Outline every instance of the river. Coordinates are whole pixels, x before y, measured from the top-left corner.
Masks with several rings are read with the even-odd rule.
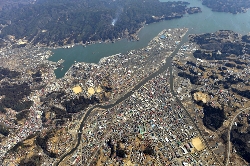
[[[250,22],[250,10],[247,12],[234,15],[230,13],[214,12],[209,8],[202,5],[200,0],[188,0],[191,6],[201,7],[202,13],[195,14],[191,15],[186,15],[179,19],[168,20],[160,22],[147,25],[139,32],[140,41],[132,42],[125,39],[118,41],[115,43],[106,43],[89,45],[85,47],[79,45],[69,49],[60,48],[52,50],[53,54],[48,60],[56,62],[61,59],[65,60],[63,64],[64,68],[61,70],[60,68],[55,70],[56,78],[62,78],[69,68],[76,62],[98,63],[101,58],[119,53],[125,53],[130,50],[143,48],[160,32],[164,29],[185,27],[189,28],[189,33],[207,33],[214,32],[218,30],[232,30],[239,33],[243,34],[247,34],[249,32]],[[169,1],[167,0],[160,0],[163,1]],[[187,36],[186,38],[183,40],[187,40]]]
[[[247,26],[250,26],[250,21],[248,21],[250,14],[249,10],[247,13],[234,15],[227,13],[223,13],[213,12],[209,9],[201,5],[201,1],[195,0],[189,0],[192,6],[198,6],[202,8],[203,12],[198,14],[191,15],[187,15],[183,18],[151,24],[142,29],[139,34],[140,40],[139,42],[129,42],[125,40],[120,41],[113,44],[110,43],[106,44],[96,44],[88,46],[85,48],[81,46],[76,46],[70,49],[58,49],[54,50],[54,55],[49,59],[53,61],[57,61],[60,59],[64,59],[64,69],[55,71],[56,75],[58,78],[62,77],[67,70],[75,61],[80,62],[82,61],[92,63],[98,63],[101,58],[107,56],[115,54],[120,52],[123,53],[132,49],[138,49],[146,46],[151,39],[164,29],[180,27],[186,27],[190,28],[189,32],[185,36],[179,45],[169,58],[166,59],[166,64],[159,69],[159,70],[152,74],[133,88],[133,90],[127,93],[119,99],[114,103],[106,106],[97,105],[87,111],[81,122],[79,130],[81,132],[87,118],[91,112],[95,108],[102,108],[106,109],[110,108],[123,101],[131,95],[134,91],[138,89],[149,80],[153,78],[164,71],[169,68],[171,73],[170,78],[171,91],[173,94],[173,80],[171,64],[171,56],[174,56],[178,51],[180,47],[187,39],[188,34],[193,33],[200,33],[213,32],[222,29],[226,29],[233,30],[236,32],[244,34],[248,33]],[[59,165],[60,162],[75,151],[80,144],[82,133],[78,133],[77,142],[76,146],[67,153],[61,157],[59,161],[54,165]]]
[[[156,71],[147,77],[136,85],[135,86],[133,89],[122,96],[116,101],[114,103],[106,105],[96,105],[93,107],[85,111],[87,112],[84,115],[79,128],[79,132],[77,136],[76,146],[70,150],[70,151],[63,155],[55,165],[56,166],[57,166],[68,156],[75,152],[75,151],[79,146],[81,142],[82,136],[81,132],[83,131],[83,128],[88,117],[93,110],[97,108],[104,109],[109,109],[122,102],[126,99],[128,98],[137,90],[147,82],[158,75],[162,73],[168,69],[170,69],[170,84],[172,92],[173,90],[173,84],[172,65],[172,56],[176,55],[180,48],[184,43],[186,41],[182,40],[177,47],[174,52],[172,52],[170,56],[166,59],[166,63],[162,66]],[[183,38],[187,36],[187,34],[183,37]]]

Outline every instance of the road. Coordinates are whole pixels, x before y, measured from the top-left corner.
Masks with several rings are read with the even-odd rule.
[[[250,107],[249,107],[241,110],[240,111],[240,112],[236,114],[233,118],[231,123],[230,126],[228,133],[228,150],[226,164],[225,166],[228,166],[230,157],[231,149],[230,151],[231,147],[230,135],[232,127],[237,116],[242,113],[242,112],[250,109]]]
[[[206,147],[210,150],[211,150],[211,152],[215,161],[220,165],[222,165],[219,161],[217,157],[214,153],[209,146],[209,144],[207,140],[205,138],[197,125],[194,121],[192,117],[185,107],[184,106],[181,101],[178,97],[174,90],[173,74],[172,65],[170,68],[170,89],[173,96],[179,104],[182,107],[189,118],[190,120],[193,124],[196,129],[199,133],[199,134],[202,138],[204,141]]]
[[[171,92],[176,99],[179,104],[180,102],[180,106],[182,106],[197,130],[202,137],[205,142],[206,146],[210,149],[208,145],[210,145],[208,143],[201,133],[201,132],[196,124],[192,119],[191,116],[182,104],[181,102],[176,95],[173,89],[173,84],[172,65],[172,57],[174,57],[178,52],[181,47],[187,40],[187,38],[185,38],[189,35],[188,31],[183,38],[182,39],[182,40],[177,47],[174,52],[170,53],[172,54],[167,58],[166,59],[166,63],[158,70],[153,73],[143,80],[138,84],[130,91],[120,98],[115,102],[111,104],[103,106],[104,105],[97,105],[87,110],[84,116],[80,125],[79,130],[77,142],[76,146],[67,153],[61,157],[59,161],[55,164],[57,166],[68,156],[74,153],[75,149],[76,151],[78,147],[82,138],[82,134],[81,133],[85,124],[86,121],[89,115],[93,110],[97,108],[102,109],[107,109],[111,108],[127,99],[129,97],[137,90],[146,83],[153,78],[157,76],[162,73],[168,69],[169,69],[170,73],[170,82]],[[221,165],[213,151],[211,151],[214,158],[219,165]]]
[[[102,109],[107,109],[111,108],[127,99],[129,97],[137,90],[146,83],[153,78],[157,76],[168,69],[168,68],[172,66],[172,57],[177,54],[177,53],[183,44],[186,42],[185,37],[187,37],[189,33],[187,32],[183,38],[182,39],[182,40],[176,48],[174,52],[171,53],[166,59],[166,63],[162,66],[156,71],[143,80],[139,83],[132,89],[120,98],[115,102],[111,104],[103,106],[104,105],[97,105],[87,110],[83,118],[78,131],[79,131],[77,138],[77,142],[76,146],[67,153],[61,157],[59,161],[55,164],[57,166],[68,156],[72,154],[78,147],[82,138],[82,134],[81,133],[85,124],[86,121],[89,115],[93,110],[97,108]],[[173,81],[171,77],[169,81]]]

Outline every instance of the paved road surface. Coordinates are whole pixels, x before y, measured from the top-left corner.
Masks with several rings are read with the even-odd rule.
[[[100,105],[97,105],[89,109],[84,116],[82,121],[80,125],[77,142],[76,146],[67,153],[61,157],[61,159],[54,165],[58,166],[65,158],[73,153],[78,147],[82,138],[82,134],[81,133],[86,120],[91,112],[92,111],[96,108],[107,109],[111,108],[120,103],[129,97],[137,90],[147,82],[158,75],[167,70],[172,64],[172,57],[177,54],[177,53],[181,47],[185,42],[185,39],[184,39],[189,33],[187,32],[183,38],[182,39],[182,40],[177,47],[174,52],[172,52],[170,56],[166,59],[166,63],[158,70],[143,80],[138,84],[129,92],[127,93],[119,99],[114,103],[109,105],[104,106]],[[171,77],[170,79],[171,83],[173,81]]]
[[[228,166],[230,157],[231,149],[230,151],[231,147],[230,135],[232,127],[234,124],[234,122],[237,116],[244,111],[249,110],[250,108],[249,106],[248,108],[242,109],[241,109],[239,113],[238,113],[234,116],[232,121],[230,125],[230,127],[228,133],[228,149],[227,158],[226,165],[224,166]]]

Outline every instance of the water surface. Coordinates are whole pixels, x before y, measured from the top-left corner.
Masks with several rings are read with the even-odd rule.
[[[63,64],[64,67],[63,70],[59,69],[55,70],[56,78],[62,78],[69,68],[76,62],[98,63],[101,58],[119,53],[125,53],[130,50],[143,48],[160,32],[164,29],[185,27],[189,28],[189,33],[209,33],[214,32],[218,30],[232,30],[239,33],[243,34],[247,34],[250,30],[250,10],[246,13],[242,13],[234,15],[230,13],[214,12],[209,8],[202,5],[200,0],[188,0],[191,6],[201,7],[202,13],[187,15],[179,19],[168,20],[160,22],[147,25],[139,32],[140,41],[132,42],[125,39],[114,43],[109,43],[95,44],[84,47],[79,45],[69,49],[60,48],[52,50],[54,54],[48,59],[55,62],[61,59],[65,60]],[[167,0],[160,0],[165,2],[169,0]],[[187,38],[184,39],[187,40]]]

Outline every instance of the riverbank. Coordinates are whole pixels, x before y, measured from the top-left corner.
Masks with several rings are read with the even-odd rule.
[[[155,77],[164,71],[170,66],[171,66],[171,57],[176,54],[180,47],[183,42],[181,41],[179,44],[171,54],[169,54],[168,58],[165,59],[167,59],[165,64],[164,64],[157,70],[153,71],[153,73],[144,79],[136,85],[129,91],[128,91],[123,95],[120,96],[120,98],[111,104],[111,103],[104,105],[97,105],[92,108],[88,110],[83,118],[79,129],[76,129],[78,131],[82,132],[84,125],[86,125],[86,123],[85,122],[90,114],[90,113],[94,113],[93,110],[97,108],[108,109],[113,107],[122,102],[128,98],[137,90],[141,87],[149,80]],[[59,165],[59,164],[64,158],[68,158],[68,156],[73,154],[78,148],[79,151],[79,146],[81,143],[80,141],[82,137],[82,134],[78,134],[78,139],[77,146],[64,155],[62,157],[58,163],[55,165]],[[183,34],[180,36],[184,37]]]
[[[83,92],[78,94],[80,95],[89,96],[88,91],[89,87],[95,89],[98,87],[102,87],[102,91],[96,92],[91,96],[96,96],[100,101],[104,101],[104,98],[109,98],[109,101],[115,100],[128,91],[132,87],[149,75],[160,68],[164,64],[164,60],[176,49],[183,37],[187,33],[188,29],[173,29],[165,30],[160,33],[149,43],[147,47],[139,50],[133,50],[125,54],[118,54],[100,59],[99,64],[87,63],[77,63],[70,68],[66,73],[64,78],[71,82],[70,80],[79,80],[79,84],[83,90]],[[109,88],[112,91],[108,91]]]
[[[158,34],[164,29],[169,29],[179,27],[181,28],[186,27],[190,29],[189,33],[192,34],[209,33],[214,32],[218,30],[227,29],[243,34],[249,33],[250,22],[247,20],[250,16],[250,12],[234,15],[227,13],[214,12],[209,8],[206,7],[201,4],[201,1],[195,0],[189,0],[190,6],[196,6],[201,8],[202,12],[197,14],[187,15],[179,19],[166,20],[146,25],[139,31],[138,35],[141,40],[134,42],[128,42],[127,40],[123,39],[114,43],[91,44],[86,47],[76,45],[75,47],[68,49],[53,49],[53,56],[50,57],[49,60],[56,62],[61,59],[66,60],[63,64],[64,68],[63,70],[59,69],[55,70],[56,78],[62,78],[68,70],[75,62],[98,63],[101,58],[120,53],[124,54],[125,53],[131,50],[142,49],[140,48],[146,47],[149,42]]]

